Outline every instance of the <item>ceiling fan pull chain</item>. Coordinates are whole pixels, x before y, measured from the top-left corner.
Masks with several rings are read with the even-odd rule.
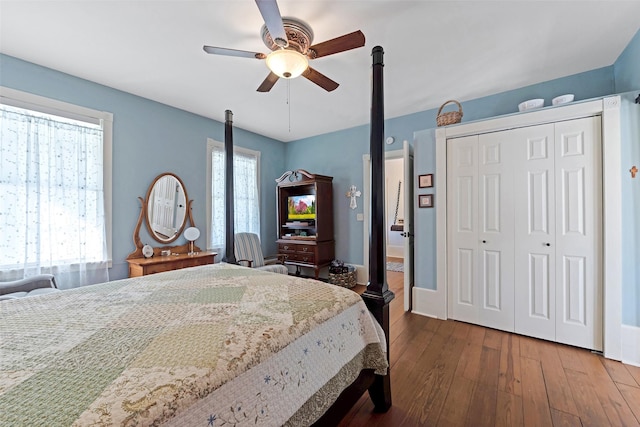
[[[286,79],[287,83],[287,95],[288,115],[288,120],[289,134],[291,131],[291,111],[290,92],[290,79]]]

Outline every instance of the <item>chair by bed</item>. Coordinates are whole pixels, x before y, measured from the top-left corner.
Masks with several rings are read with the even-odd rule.
[[[288,274],[288,269],[284,264],[282,256],[278,255],[264,258],[260,243],[259,236],[254,233],[243,232],[235,234],[234,245],[234,252],[236,260],[240,265],[245,265],[251,268],[255,268],[266,271],[283,274]]]

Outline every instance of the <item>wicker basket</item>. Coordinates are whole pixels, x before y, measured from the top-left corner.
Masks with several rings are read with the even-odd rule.
[[[460,123],[463,115],[461,104],[455,100],[449,100],[444,103],[439,109],[437,115],[436,121],[438,126],[444,126],[457,123]],[[444,106],[449,103],[455,103],[458,107],[458,111],[454,111],[450,112],[442,113],[441,112]]]
[[[357,284],[356,279],[357,273],[355,267],[351,266],[348,266],[347,271],[343,273],[335,273],[329,272],[328,282],[335,285],[347,288],[353,288]]]

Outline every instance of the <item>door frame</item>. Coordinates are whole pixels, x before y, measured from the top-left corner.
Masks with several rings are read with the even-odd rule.
[[[363,203],[363,265],[365,271],[369,272],[369,228],[371,187],[370,182],[371,165],[370,154],[364,154],[362,159],[363,161],[363,189],[362,193]],[[408,259],[412,258],[413,254],[407,254],[405,245],[404,262],[404,293],[405,291],[404,303],[405,311],[409,310],[412,304],[411,293],[411,289],[413,286],[413,267],[412,262],[408,262]],[[404,159],[403,166],[403,170],[406,171],[408,166],[405,157],[405,148],[398,150],[385,151],[385,160]],[[412,200],[404,200],[405,208],[409,207],[413,208]],[[413,184],[413,182],[405,184],[405,188]],[[408,143],[410,152],[410,145]]]
[[[429,295],[432,299],[430,306],[442,307],[438,312],[429,314],[446,320],[449,309],[447,282],[447,214],[446,207],[447,181],[447,149],[446,142],[448,138],[484,133],[592,116],[602,116],[602,186],[608,190],[602,193],[602,214],[603,320],[603,335],[604,357],[621,361],[622,299],[621,287],[622,259],[621,237],[622,233],[619,209],[622,201],[621,190],[620,113],[621,96],[612,96],[596,100],[576,103],[567,106],[547,108],[527,113],[519,113],[467,124],[438,128],[436,132],[436,176],[436,193],[440,201],[436,206],[436,237],[438,258],[436,267],[437,273],[437,289]]]

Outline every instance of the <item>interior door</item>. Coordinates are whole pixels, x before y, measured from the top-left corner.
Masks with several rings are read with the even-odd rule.
[[[555,128],[556,152],[556,180],[555,187],[557,204],[556,239],[556,341],[564,343],[602,351],[602,264],[601,249],[602,245],[601,218],[602,207],[601,164],[601,117],[589,117],[581,119],[556,123]]]
[[[515,238],[517,243],[515,247],[515,332],[548,340],[556,340],[556,305],[555,286],[556,256],[555,153],[554,124],[543,125],[512,130],[503,133],[511,138],[516,149],[513,159],[515,173],[514,180],[517,190],[514,195],[515,209]]]
[[[414,268],[413,270],[414,257],[413,211],[414,207],[413,198],[413,153],[411,145],[405,139],[403,147],[404,181],[406,184],[404,187],[404,225],[403,231],[404,253],[404,310],[409,312],[412,308],[412,290],[414,282]]]
[[[447,141],[447,213],[449,226],[447,231],[448,251],[448,287],[450,294],[450,317],[457,320],[482,324],[482,320],[479,314],[479,302],[476,288],[478,239],[477,238],[477,214],[478,208],[477,185],[477,145],[478,137],[474,136],[456,138]]]
[[[476,286],[480,304],[479,312],[485,326],[508,331],[514,331],[514,312],[513,308],[514,292],[514,264],[513,191],[512,142],[507,135],[498,132],[480,135],[478,139],[478,245],[478,273]]]
[[[449,226],[448,232],[449,250],[448,272],[452,318],[507,331],[514,331],[513,291],[513,250],[514,244],[512,195],[513,191],[512,168],[509,161],[511,146],[507,138],[499,133],[458,138],[447,141],[448,151],[447,182],[449,186],[447,195]]]

